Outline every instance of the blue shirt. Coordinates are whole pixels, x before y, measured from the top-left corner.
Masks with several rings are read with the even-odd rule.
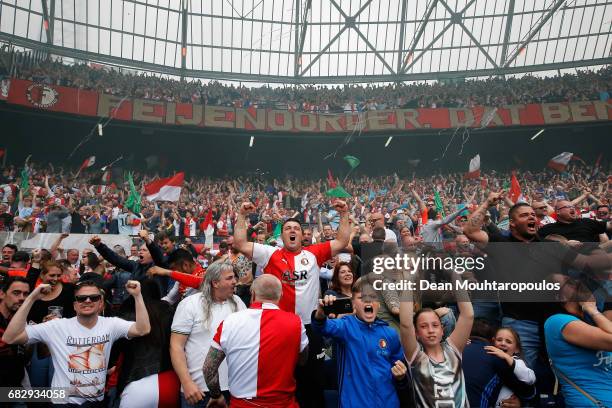
[[[389,327],[387,323],[379,319],[370,324],[366,323],[352,315],[336,319],[327,319],[323,321],[312,320],[312,328],[324,336],[333,338],[338,346],[338,377],[340,407],[353,408],[399,408],[399,400],[394,385],[391,369],[397,360],[403,360],[403,352],[397,332]]]
[[[471,337],[471,343],[466,346],[463,352],[462,366],[464,374],[468,399],[471,407],[489,408],[495,405],[502,387],[506,386],[510,388],[516,396],[524,400],[534,398],[536,391],[534,386],[519,381],[513,371],[514,367],[509,366],[506,361],[487,353],[484,347],[491,344],[479,338]]]
[[[593,397],[601,402],[607,407],[612,407],[612,352],[588,349],[571,344],[563,338],[562,332],[566,325],[574,321],[581,321],[577,317],[566,314],[556,314],[547,319],[544,326],[547,351],[556,371],[560,371],[573,382]],[[566,406],[583,407],[593,406],[593,403],[580,392],[558,375],[558,379],[562,386],[562,391],[565,398]]]

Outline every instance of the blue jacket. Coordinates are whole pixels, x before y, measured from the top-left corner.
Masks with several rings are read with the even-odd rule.
[[[405,360],[398,333],[384,321],[377,319],[369,325],[352,315],[338,319],[312,320],[312,328],[324,336],[334,339],[338,346],[338,379],[340,407],[353,408],[399,408],[399,401],[395,387],[391,369],[397,360]]]

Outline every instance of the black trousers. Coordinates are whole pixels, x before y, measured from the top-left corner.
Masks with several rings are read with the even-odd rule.
[[[297,384],[296,397],[301,408],[320,408],[324,407],[324,396],[323,392],[324,384],[324,357],[318,358],[322,351],[322,340],[320,336],[312,330],[310,325],[305,326],[307,336],[309,340],[308,351],[308,359],[306,365],[296,367],[295,374]]]

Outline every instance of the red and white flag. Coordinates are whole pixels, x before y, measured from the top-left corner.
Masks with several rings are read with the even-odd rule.
[[[202,223],[200,227],[203,232],[204,230],[205,238],[205,246],[209,248],[213,248],[213,242],[214,226],[212,209],[209,209],[204,221]]]
[[[87,168],[92,167],[95,163],[96,157],[94,156],[92,156],[86,159],[85,160],[81,166],[79,171],[81,171]]]
[[[465,178],[472,179],[479,178],[480,176],[480,157],[478,153],[474,158],[472,158],[470,162],[469,167],[468,173],[465,174]]]
[[[102,176],[102,183],[107,184],[109,184],[111,181],[112,176],[111,169],[109,166],[103,173]]]
[[[516,203],[520,201],[525,201],[525,199],[522,194],[521,190],[520,185],[516,176],[515,172],[512,172],[511,182],[509,194],[509,197],[513,203]]]
[[[180,172],[171,177],[155,180],[145,186],[145,193],[147,201],[169,201],[174,202],[178,201],[184,181],[184,172]]]
[[[568,152],[564,152],[554,157],[548,162],[548,166],[556,171],[560,172],[564,172],[569,162],[573,157],[573,153]]]

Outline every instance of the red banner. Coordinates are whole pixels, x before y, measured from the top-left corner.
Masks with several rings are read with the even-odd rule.
[[[98,93],[94,91],[81,90],[76,88],[57,86],[16,79],[12,79],[11,82],[8,97],[8,102],[33,108],[37,108],[52,111],[70,113],[82,115],[93,116],[97,114]]]
[[[91,116],[110,117],[121,120],[173,125],[185,125],[203,127],[242,129],[252,131],[307,132],[350,132],[356,129],[362,132],[437,129],[464,127],[477,128],[511,126],[533,126],[601,121],[609,121],[612,117],[612,101],[586,101],[582,102],[511,105],[495,108],[491,107],[419,109],[399,109],[356,113],[324,114],[264,109],[223,107],[138,99],[131,99],[72,88],[39,84],[23,80],[11,79],[8,102],[33,108]]]

